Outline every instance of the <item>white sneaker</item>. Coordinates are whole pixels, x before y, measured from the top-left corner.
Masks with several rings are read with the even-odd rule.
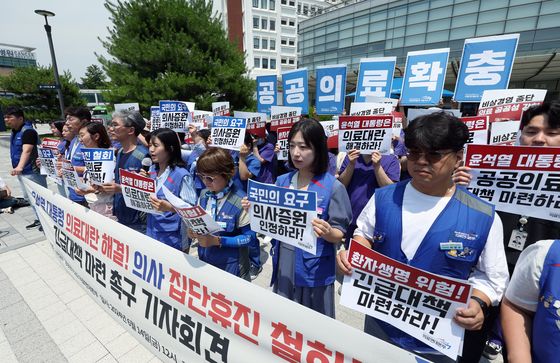
[[[2,214],[3,213],[12,214],[14,213],[14,211],[12,207],[7,207],[9,208],[5,208],[1,209]]]

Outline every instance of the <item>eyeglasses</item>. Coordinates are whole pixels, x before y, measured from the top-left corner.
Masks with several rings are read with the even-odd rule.
[[[422,152],[418,150],[409,150],[407,153],[407,159],[411,161],[418,161],[422,155],[428,162],[432,164],[436,163],[440,161],[447,155],[456,152],[452,150],[450,151],[438,151],[440,150],[426,152]]]
[[[216,177],[214,177],[197,173],[197,175],[203,182],[212,183],[215,181]]]

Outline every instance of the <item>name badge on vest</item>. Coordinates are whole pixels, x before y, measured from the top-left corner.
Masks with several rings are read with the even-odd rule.
[[[215,222],[224,230],[226,230],[227,224],[226,222]]]
[[[463,244],[462,242],[458,242],[448,241],[449,242],[444,242],[440,243],[440,250],[444,251],[455,250],[463,250]]]
[[[519,251],[523,251],[525,245],[527,240],[528,233],[519,229],[514,229],[512,232],[508,245],[508,247]]]

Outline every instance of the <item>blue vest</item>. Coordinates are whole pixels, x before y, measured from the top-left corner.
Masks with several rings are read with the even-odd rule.
[[[315,287],[326,286],[334,283],[335,277],[335,258],[336,256],[335,245],[318,237],[317,242],[316,256],[298,248],[295,249],[295,269],[294,273],[295,281],[295,285],[301,287]],[[313,178],[307,190],[317,192],[317,202],[319,211],[318,215],[319,219],[328,220],[329,217],[328,212],[333,185],[336,179],[330,173],[324,173]],[[273,240],[272,243],[274,252],[272,256],[273,270],[271,285],[273,285],[277,277],[279,249],[280,245],[279,241]],[[283,187],[289,187],[295,171],[279,176],[277,180],[276,185]]]
[[[406,264],[437,274],[460,279],[467,279],[472,269],[477,263],[481,253],[485,246],[494,217],[494,207],[469,192],[463,187],[457,186],[454,194],[446,206],[434,222],[421,242],[413,258],[409,261],[401,249],[402,233],[402,209],[404,192],[409,179],[383,188],[377,189],[374,195],[376,208],[376,221],[373,236],[373,249],[387,256]],[[435,351],[423,343],[398,329],[386,323],[376,319],[376,321],[390,338],[397,344],[405,349],[423,352]],[[464,251],[445,251],[440,249],[440,243],[449,241],[462,242]]]
[[[236,188],[233,184],[231,189],[227,196],[225,201],[214,218],[222,227],[225,231],[218,233],[214,233],[214,235],[227,236],[236,236],[251,230],[249,225],[237,229],[237,223],[242,212],[241,199],[246,196],[245,192]],[[245,256],[248,263],[248,245],[238,248],[234,248],[213,246],[207,248],[198,246],[198,255],[201,260],[232,274],[240,277],[240,269],[239,267],[241,255]],[[206,210],[210,197],[206,195],[207,188],[201,192],[199,203],[202,208]],[[251,238],[257,238],[253,232]]]
[[[18,166],[23,150],[23,145],[22,138],[24,131],[29,129],[33,129],[32,123],[29,121],[25,121],[22,127],[19,131],[11,133],[10,146],[10,152],[12,167],[15,168]],[[35,148],[26,164],[23,169],[22,174],[26,175],[28,174],[39,173],[34,171],[34,166],[37,152]],[[37,135],[37,145],[39,145],[39,138]]]
[[[134,172],[140,171],[142,167],[141,163],[148,153],[147,148],[142,145],[137,145],[123,165],[122,160],[122,148],[118,150],[116,158],[115,177],[115,183],[120,184],[120,177],[119,170],[120,168]],[[141,212],[126,206],[122,193],[116,193],[114,196],[113,209],[113,213],[121,224],[126,225],[132,225],[145,224],[141,219]]]
[[[147,225],[146,234],[151,237],[165,244],[182,251],[181,222],[181,218],[176,212],[165,212],[162,214],[147,214]],[[183,180],[188,174],[187,170],[182,167],[177,166],[172,168],[169,175],[163,184],[167,188],[176,196],[180,198],[181,187]],[[166,199],[161,187],[156,194],[157,199]],[[154,165],[150,170],[150,175],[154,180],[157,175]]]
[[[536,312],[533,319],[532,338],[532,354],[533,362],[538,363],[556,362],[560,354],[560,311],[557,307],[560,300],[560,240],[555,240],[552,244],[546,256],[539,282],[539,300]]]

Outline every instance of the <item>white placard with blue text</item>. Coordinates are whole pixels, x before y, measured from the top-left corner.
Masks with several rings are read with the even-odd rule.
[[[424,106],[437,105],[440,101],[443,90],[449,53],[449,48],[438,49],[408,52],[401,93],[400,104],[404,106]]]
[[[361,59],[360,62],[357,87],[355,94],[355,102],[372,102],[367,97],[379,97],[388,98],[390,97],[393,78],[396,61],[396,57],[384,57],[382,58],[375,58]]]
[[[282,73],[283,101],[283,105],[291,107],[301,107],[301,114],[308,114],[308,72],[307,68],[304,68]]]
[[[160,115],[159,106],[151,106],[150,109],[150,131],[154,131],[160,128],[161,128],[161,120]]]
[[[346,65],[331,65],[327,66],[318,66],[316,69],[316,106],[315,110],[317,115],[336,115],[341,114],[344,108],[344,104],[346,87]]]
[[[161,122],[160,127],[165,128],[169,128],[175,131],[181,132],[187,130],[189,124],[192,120],[192,116],[187,103],[182,101],[172,101],[164,100],[159,102],[160,122]]]
[[[246,119],[242,118],[237,118],[226,116],[214,116],[211,132],[211,146],[226,149],[238,151],[241,146],[243,145],[246,131]]]
[[[312,220],[317,218],[317,196],[315,192],[292,189],[256,182],[250,179],[248,183],[247,196],[251,203],[250,210],[251,229],[257,233],[261,233],[279,241],[292,245],[314,255],[316,254],[317,238],[313,231]]]
[[[82,151],[87,172],[87,178],[91,185],[92,184],[101,185],[105,183],[110,183],[114,181],[115,173],[114,174],[116,164],[115,160],[114,149],[94,148],[83,148]]]
[[[458,78],[456,84],[454,99],[459,102],[480,102],[484,91],[498,89],[507,89],[508,87],[519,38],[519,34],[507,34],[503,35],[468,39],[465,40]]]
[[[256,77],[257,91],[257,112],[261,113],[265,113],[270,115],[270,108],[277,105],[277,75],[268,75],[266,76],[260,76]]]

